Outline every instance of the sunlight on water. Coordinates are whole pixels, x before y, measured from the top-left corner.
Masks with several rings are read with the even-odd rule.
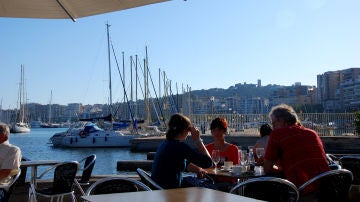
[[[118,160],[146,160],[146,153],[132,153],[129,149],[125,148],[55,148],[48,144],[50,137],[57,132],[61,132],[67,130],[64,128],[33,128],[30,133],[26,134],[11,134],[10,141],[13,144],[19,147],[22,151],[22,155],[27,158],[31,160],[52,160],[71,161],[76,160],[78,161],[87,156],[91,154],[96,154],[97,158],[93,172],[93,174],[117,174],[124,173],[116,171],[116,164]],[[45,167],[38,167],[38,173],[46,169]]]

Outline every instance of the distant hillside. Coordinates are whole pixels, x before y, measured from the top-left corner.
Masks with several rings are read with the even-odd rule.
[[[222,98],[236,96],[245,98],[258,97],[270,97],[270,96],[273,92],[273,91],[282,86],[276,85],[270,85],[258,87],[257,86],[256,84],[236,84],[235,86],[231,86],[227,89],[216,88],[212,88],[207,90],[195,90],[191,92],[193,96],[194,95],[200,97],[212,97],[210,96],[219,97],[224,97]]]

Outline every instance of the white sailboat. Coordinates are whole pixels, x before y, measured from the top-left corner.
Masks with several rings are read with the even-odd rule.
[[[110,52],[109,29],[109,25],[107,24],[108,47],[109,65],[109,80],[110,102],[110,115],[106,117],[98,117],[87,119],[82,119],[67,130],[67,131],[54,134],[50,139],[50,143],[55,147],[62,147],[81,148],[85,147],[89,148],[94,147],[130,147],[131,145],[130,140],[138,136],[131,134],[125,134],[119,131],[113,130],[113,117],[111,113],[112,111],[112,102],[111,79]],[[108,127],[104,126],[110,123],[112,125]]]
[[[41,124],[41,128],[59,128],[60,126],[60,124],[52,123],[51,118],[52,113],[51,109],[52,105],[52,90],[51,93],[49,104],[49,108],[48,121],[47,123],[43,123]]]
[[[29,133],[30,131],[30,127],[25,118],[25,104],[24,106],[25,100],[25,96],[24,77],[24,65],[21,65],[21,75],[19,87],[19,112],[17,121],[12,127],[12,133]]]

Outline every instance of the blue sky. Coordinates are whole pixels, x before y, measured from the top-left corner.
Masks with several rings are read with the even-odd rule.
[[[51,91],[53,92],[52,103],[64,104],[78,102],[83,104],[108,103],[108,70],[106,28],[106,23],[111,24],[110,33],[115,52],[122,70],[122,51],[125,56],[125,77],[128,91],[130,74],[129,57],[137,55],[142,61],[145,57],[145,46],[148,48],[149,67],[156,86],[158,85],[158,70],[165,71],[172,84],[172,89],[175,90],[175,84],[189,86],[194,90],[214,88],[226,88],[238,83],[256,83],[260,78],[263,85],[271,84],[288,85],[300,82],[304,85],[316,85],[316,75],[326,72],[360,66],[359,52],[360,42],[360,0],[304,0],[300,1],[278,0],[225,0],[221,1],[205,0],[174,0],[168,2],[78,19],[77,22],[66,20],[0,18],[1,36],[0,40],[1,96],[2,105],[4,109],[17,107],[18,91],[21,64],[25,65],[26,92],[28,101],[43,104],[49,104]],[[116,65],[113,61],[113,102],[122,100],[123,92],[119,77],[115,69]]]

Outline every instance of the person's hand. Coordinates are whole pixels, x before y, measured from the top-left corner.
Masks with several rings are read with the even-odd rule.
[[[199,167],[199,170],[195,173],[197,173],[197,177],[200,178],[204,178],[206,173],[207,173],[207,171]]]
[[[193,141],[200,141],[200,131],[196,128],[193,126],[191,126],[190,129],[191,136]]]

